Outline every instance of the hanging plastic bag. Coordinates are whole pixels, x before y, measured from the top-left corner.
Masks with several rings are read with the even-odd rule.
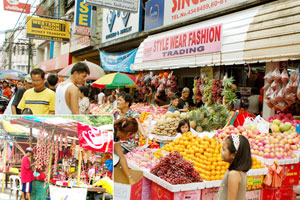
[[[276,68],[272,73],[271,78],[272,76],[272,79],[276,82],[281,82],[281,74],[279,70],[279,68]]]
[[[266,103],[268,107],[272,109],[273,108],[273,104],[271,103],[270,99],[265,99],[265,103]]]
[[[268,84],[270,84],[274,81],[273,80],[271,76],[272,72],[271,71],[267,73],[264,77],[264,78]]]
[[[284,69],[281,74],[281,80],[285,85],[289,80],[289,76],[286,69]]]
[[[277,83],[275,81],[271,84],[271,88],[275,91],[277,87]]]

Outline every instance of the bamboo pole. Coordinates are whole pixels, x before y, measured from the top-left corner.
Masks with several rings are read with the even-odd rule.
[[[53,155],[52,157],[53,147],[53,143],[52,141],[54,137],[55,127],[52,132],[51,138],[50,153],[49,157],[48,170],[47,181],[48,185],[50,181],[51,169],[52,159]]]
[[[7,139],[5,139],[4,147],[4,151],[3,164],[4,168],[3,171],[4,176],[2,178],[2,193],[4,193],[5,180],[6,176],[5,171],[6,173],[6,161],[7,147]]]
[[[78,149],[80,149],[79,152],[79,158],[77,159],[79,159],[78,163],[78,167],[77,180],[77,185],[79,186],[80,181],[81,167],[82,156],[81,152],[81,148]]]
[[[32,128],[30,128],[30,134],[29,143],[29,147],[32,148]]]

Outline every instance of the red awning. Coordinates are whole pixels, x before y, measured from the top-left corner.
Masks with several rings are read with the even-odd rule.
[[[65,67],[66,67],[72,63],[72,56],[69,52],[68,54],[61,55],[60,57],[55,58],[44,61],[38,64],[37,67],[43,69],[45,72],[56,71],[63,69]]]

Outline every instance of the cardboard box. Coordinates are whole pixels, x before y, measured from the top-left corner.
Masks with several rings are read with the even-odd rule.
[[[262,175],[259,175],[255,176],[248,176],[247,179],[247,190],[257,190],[262,188],[263,180],[264,180],[264,176]]]
[[[130,173],[135,182],[133,185],[129,185],[128,179],[123,172],[123,170],[117,167],[115,168],[114,169],[114,200],[142,200],[142,196],[143,176],[143,172],[141,171],[134,170],[130,170]]]
[[[262,191],[261,199],[264,200],[296,200],[296,194],[293,189],[293,186],[291,186],[287,187],[273,188],[267,187],[269,188],[263,188]]]
[[[205,200],[217,200],[218,193],[219,189],[219,187],[214,187],[210,188],[206,188],[202,190],[202,198],[200,199]]]
[[[299,175],[300,167],[300,163],[296,163],[298,164],[292,164],[284,165],[288,168],[288,172],[285,178],[282,183],[283,188],[285,186],[298,185],[299,181]]]
[[[201,190],[183,191],[176,192],[172,192],[154,182],[152,182],[151,193],[151,200],[199,200],[201,196]]]
[[[143,178],[142,194],[142,200],[150,200],[151,198],[151,191],[152,181],[144,177]]]

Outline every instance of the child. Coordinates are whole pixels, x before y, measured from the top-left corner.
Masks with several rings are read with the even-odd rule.
[[[224,140],[223,144],[223,148],[221,152],[222,156],[222,160],[229,163],[230,165],[228,170],[225,174],[222,180],[220,188],[218,194],[218,200],[228,200],[226,199],[235,200],[246,200],[246,193],[247,177],[246,173],[252,166],[252,161],[249,142],[245,136],[239,135],[230,135]]]
[[[168,111],[173,112],[180,110],[178,108],[179,101],[179,97],[175,95],[171,97],[171,105],[169,106]]]
[[[177,130],[177,132],[183,134],[190,131],[190,124],[188,119],[183,119],[185,120],[181,120],[179,123]]]

